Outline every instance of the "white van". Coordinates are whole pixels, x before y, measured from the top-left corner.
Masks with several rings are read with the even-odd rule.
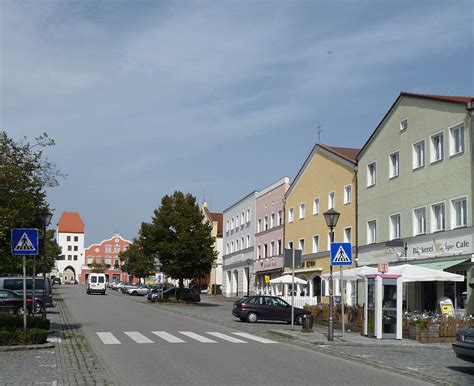
[[[106,290],[106,279],[105,274],[101,273],[91,273],[88,278],[87,289],[87,294],[96,293],[100,293],[105,296]]]

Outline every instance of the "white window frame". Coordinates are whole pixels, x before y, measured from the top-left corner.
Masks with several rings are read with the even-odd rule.
[[[305,210],[306,208],[305,203],[301,203],[299,207],[299,218],[300,220],[305,218]]]
[[[261,232],[262,228],[262,221],[260,217],[257,222],[257,233]]]
[[[257,248],[257,259],[261,259],[262,257],[262,253],[261,255],[262,249],[261,245],[258,245]]]
[[[293,249],[293,245],[294,245],[293,241],[288,241],[288,249]]]
[[[328,193],[328,210],[331,209],[335,208],[335,192],[333,191]]]
[[[271,257],[276,255],[275,252],[275,242],[273,239],[270,243],[270,255]]]
[[[233,253],[234,251],[234,241],[231,241],[230,249],[230,253]]]
[[[269,229],[268,218],[267,214],[265,217],[264,215],[263,227],[263,231],[265,231]]]
[[[430,161],[432,164],[438,162],[442,161],[444,158],[444,133],[445,132],[441,131],[440,132],[433,134],[430,138]],[[440,136],[442,141],[438,142],[440,145],[440,150],[433,141]],[[441,154],[439,158],[435,158],[439,149]]]
[[[228,219],[226,222],[226,232],[229,232],[230,223]]]
[[[373,244],[377,242],[377,221],[376,219],[372,219],[367,222],[367,244]],[[373,224],[374,226],[374,230],[372,233],[371,225]]]
[[[368,188],[376,185],[376,181],[377,165],[375,160],[367,165],[367,186]]]
[[[240,226],[239,219],[239,215],[237,214],[235,218],[235,228],[238,228]]]
[[[320,213],[320,197],[317,197],[313,199],[313,215],[316,215]]]
[[[422,206],[413,209],[413,234],[414,236],[426,234],[427,232],[427,215],[426,206]],[[418,216],[423,213],[423,217]],[[424,220],[422,221],[420,223],[420,220]]]
[[[251,209],[249,208],[248,207],[246,217],[246,221],[247,223],[251,221]]]
[[[404,131],[408,129],[408,117],[405,118],[400,121],[400,131]]]
[[[345,186],[344,187],[344,205],[350,204],[352,201],[352,185],[350,184]]]
[[[343,236],[344,242],[351,243],[352,241],[352,227],[345,227],[344,229]],[[348,230],[350,234],[350,237],[346,237],[348,236],[347,234]]]
[[[312,253],[318,253],[320,248],[319,245],[319,240],[320,238],[318,233],[317,235],[313,235],[312,240]]]
[[[450,127],[449,130],[450,136],[449,134],[450,144],[450,157],[453,156],[464,153],[465,149],[465,131],[466,133],[464,122],[461,122],[457,124]],[[461,132],[460,141],[459,145],[460,149],[456,149],[456,142],[457,136],[454,135],[454,132],[460,130]]]
[[[278,247],[278,255],[282,255],[283,251],[283,241],[282,239],[278,239],[277,243]]]
[[[445,231],[446,229],[446,205],[445,201],[440,201],[442,202],[438,202],[431,204],[431,232],[436,232]],[[437,226],[439,221],[437,220],[439,220],[436,215],[436,208],[438,207],[442,207],[443,209],[441,213],[442,213],[442,227],[440,228]]]
[[[235,225],[234,217],[232,217],[231,220],[231,231],[234,229]]]
[[[412,169],[414,170],[419,169],[424,167],[426,162],[426,148],[425,139],[423,139],[413,143],[412,148]],[[419,151],[422,150],[421,152]]]
[[[229,254],[229,243],[226,243],[226,254]]]
[[[299,239],[299,248],[302,252],[302,255],[304,255],[305,239],[303,238],[301,239]]]
[[[246,238],[246,248],[249,248],[250,246],[250,235],[248,234]]]
[[[288,208],[288,221],[289,223],[293,223],[294,219],[294,209],[292,208]]]
[[[240,222],[241,227],[243,227],[245,223],[245,213],[243,212],[241,212],[241,224]]]
[[[241,238],[241,248],[242,250],[245,249],[245,239],[243,235]]]
[[[239,241],[238,237],[235,241],[235,248],[236,252],[239,251]]]
[[[467,196],[461,196],[463,197],[458,197],[450,200],[451,204],[451,229],[455,229],[459,228],[466,227],[468,222],[468,215],[467,200]],[[461,215],[465,221],[464,222],[458,225],[457,222],[456,203],[458,202],[465,202],[465,206],[463,211]]]
[[[271,213],[270,218],[270,228],[276,227],[275,226],[275,213]]]
[[[397,150],[389,155],[389,179],[393,179],[394,178],[399,177],[400,171],[400,154],[399,150]],[[396,163],[394,163],[394,159],[396,159]],[[395,158],[393,157],[396,156]]]
[[[389,234],[390,240],[400,239],[401,237],[401,215],[400,213],[396,213],[389,216]],[[396,217],[398,220],[396,224],[393,222]]]

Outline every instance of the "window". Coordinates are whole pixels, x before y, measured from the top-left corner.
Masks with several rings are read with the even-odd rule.
[[[78,242],[78,236],[74,236],[74,241],[77,242]]]
[[[275,256],[275,243],[273,240],[270,245],[270,256]]]
[[[261,259],[261,245],[258,245],[257,250],[257,258],[260,259]]]
[[[264,219],[264,230],[268,230],[268,216],[265,216]]]
[[[400,131],[402,131],[407,130],[408,126],[408,118],[406,118],[400,121]]]
[[[375,185],[376,183],[376,163],[374,162],[367,166],[367,187],[370,187]]]
[[[328,209],[331,209],[335,207],[335,194],[334,192],[330,192],[328,195]]]
[[[74,246],[74,251],[78,251],[78,246]]]
[[[291,241],[288,242],[288,247],[289,249],[293,249],[293,242]]]
[[[462,227],[467,226],[467,200],[464,196],[464,198],[455,199],[451,201],[452,205],[452,228]]]
[[[288,222],[290,223],[294,221],[294,217],[293,208],[289,208],[288,211]]]
[[[455,155],[464,152],[465,145],[464,136],[464,127],[463,125],[459,125],[450,129],[451,136],[450,141],[450,156]]]
[[[241,238],[241,249],[244,249],[245,247],[245,240],[243,236]]]
[[[344,228],[344,242],[351,243],[352,235],[352,228],[350,227],[346,227],[348,228]]]
[[[234,250],[238,251],[239,249],[239,240],[237,240],[239,239],[235,240],[236,249]]]
[[[350,185],[348,185],[344,187],[344,204],[348,204],[351,203],[352,199],[352,186]]]
[[[229,243],[226,243],[226,254],[230,253],[229,252]]]
[[[116,259],[114,261],[114,268],[117,269],[119,268],[119,261],[120,260]]]
[[[105,259],[105,264],[107,265],[111,265],[111,260],[110,256],[106,256]]]
[[[312,253],[318,253],[319,251],[319,235],[315,235],[313,236],[312,245]]]
[[[117,243],[114,247],[114,249],[115,253],[119,253],[120,251],[120,247]]]
[[[258,219],[257,224],[257,233],[261,231],[262,227],[262,224],[261,219]]]
[[[71,241],[71,236],[66,236],[66,240],[69,241]]]
[[[368,232],[367,243],[369,244],[376,243],[376,238],[377,234],[376,233],[376,220],[370,220],[372,221],[368,221]]]
[[[299,209],[299,219],[304,219],[305,215],[305,203],[301,203]]]
[[[68,260],[72,260],[72,255],[68,255]]]
[[[425,144],[424,140],[421,141],[413,145],[413,169],[424,167],[425,163]]]
[[[275,213],[272,213],[270,217],[270,228],[273,228],[275,225]]]
[[[277,216],[278,225],[283,225],[283,211],[281,210],[279,210]]]
[[[414,228],[414,235],[425,234],[426,232],[426,208],[424,207],[420,208],[414,209],[414,220],[413,224]]]
[[[389,178],[394,178],[399,176],[399,152],[395,152],[390,155],[390,163]]]
[[[239,226],[239,215],[236,215],[235,220],[235,227],[238,228]]]
[[[73,260],[76,261],[77,261],[78,257],[77,255],[73,255]]]
[[[72,246],[70,245],[68,245],[67,248],[68,251],[72,251]]]
[[[268,245],[266,242],[264,245],[264,258],[267,258],[268,256]]]
[[[251,212],[250,208],[247,209],[246,222],[250,222],[251,218]]]
[[[245,214],[243,211],[241,214],[241,220],[240,225],[243,226],[244,226],[245,222]]]
[[[282,241],[280,238],[278,241],[278,255],[282,255]]]
[[[107,253],[111,253],[112,251],[112,246],[110,245],[106,245],[105,248],[105,252]]]
[[[234,218],[231,218],[231,230],[235,229],[234,228],[234,227],[235,221],[234,223]]]
[[[441,160],[444,158],[444,154],[443,133],[439,133],[437,134],[432,136],[431,139],[431,163],[436,162]]]
[[[246,242],[246,248],[249,248],[250,246],[250,235],[247,235]]]
[[[304,253],[304,247],[305,243],[304,239],[300,239],[299,242],[299,248],[302,252],[303,255]]]
[[[229,232],[229,220],[227,220],[226,223],[226,232]]]
[[[313,200],[313,215],[319,214],[320,210],[320,201],[319,197]]]
[[[400,214],[397,214],[390,216],[390,240],[396,239],[400,239],[401,238],[400,233]]]
[[[231,241],[230,250],[231,253],[235,252],[234,251],[234,243],[235,242]]]
[[[432,222],[431,220],[432,226],[432,232],[442,231],[445,230],[445,204],[443,203],[432,204]]]
[[[89,265],[93,264],[93,257],[89,257],[91,256],[87,257],[87,264]]]

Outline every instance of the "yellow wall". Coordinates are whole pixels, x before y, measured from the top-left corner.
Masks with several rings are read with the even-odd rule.
[[[299,239],[305,239],[303,255],[311,255],[313,250],[313,235],[319,235],[319,253],[311,259],[316,261],[316,267],[323,268],[322,275],[329,272],[328,234],[329,230],[326,224],[323,213],[328,210],[328,196],[329,192],[335,192],[335,208],[341,215],[334,231],[334,242],[344,242],[343,236],[344,228],[352,227],[351,241],[355,247],[356,239],[356,224],[355,220],[356,194],[356,179],[352,165],[343,164],[335,157],[329,155],[317,148],[299,178],[294,182],[285,204],[285,247],[288,248],[288,242],[293,241],[294,249],[299,249]],[[352,199],[350,204],[344,204],[344,189],[345,185],[352,185]],[[320,201],[319,214],[313,215],[313,200],[319,196]],[[299,210],[301,202],[306,204],[305,219],[299,219]],[[293,208],[294,214],[294,221],[290,223],[288,219],[288,208]]]

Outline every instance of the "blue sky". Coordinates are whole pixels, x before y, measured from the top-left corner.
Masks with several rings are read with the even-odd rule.
[[[200,203],[205,195],[212,211],[221,211],[252,191],[261,189],[284,176],[294,177],[317,139],[317,124],[322,124],[321,142],[332,146],[361,147],[401,91],[454,95],[474,95],[473,73],[474,3],[468,0],[375,1],[106,1],[23,1],[1,0],[0,5],[0,88],[0,128],[17,140],[26,135],[31,138],[45,131],[56,140],[57,146],[47,154],[68,177],[57,187],[48,191],[48,199],[55,212],[54,223],[63,211],[79,211],[86,225],[86,244],[97,242],[117,232],[130,239],[136,237],[141,221],[149,221],[162,196],[180,190],[194,194]]]

